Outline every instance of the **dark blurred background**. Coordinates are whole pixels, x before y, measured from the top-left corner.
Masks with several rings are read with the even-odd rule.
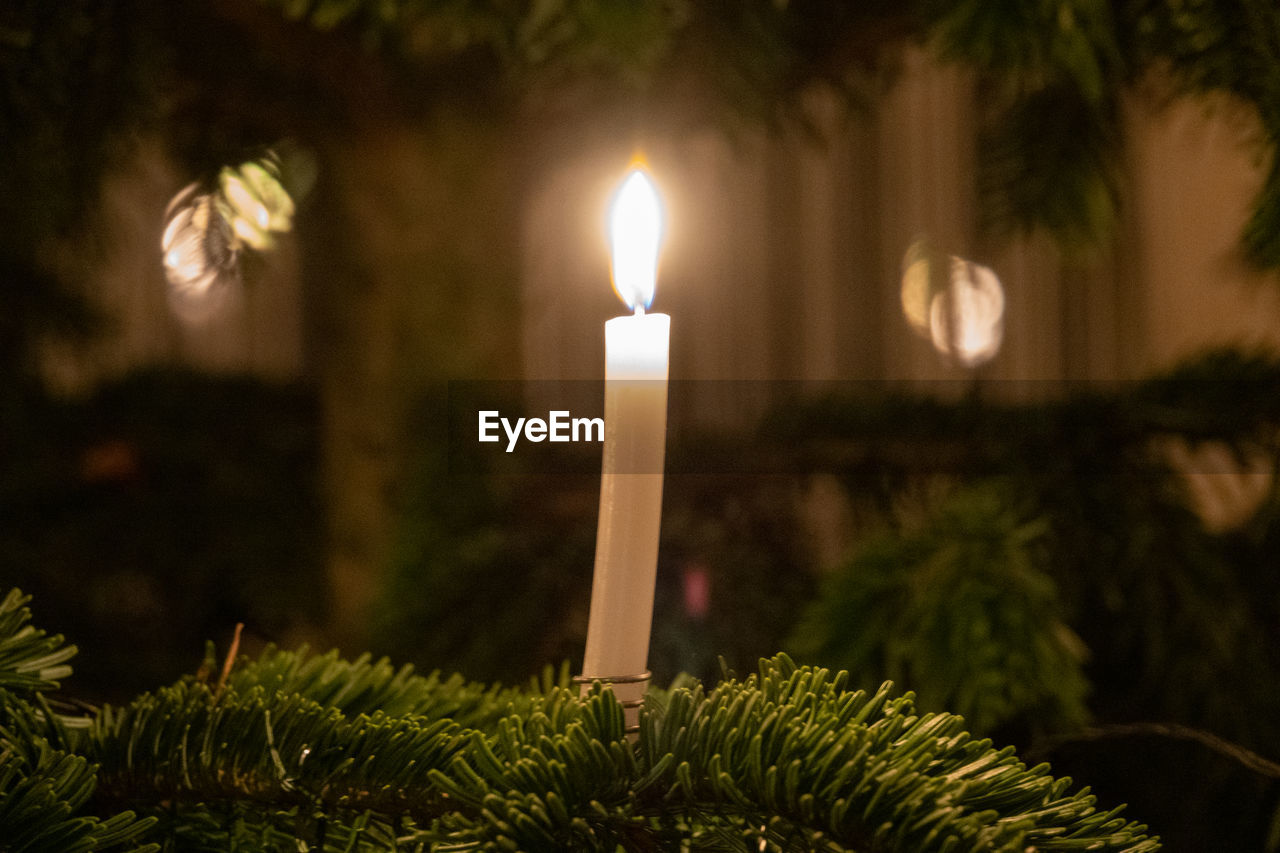
[[[673,315],[669,453],[651,664],[659,683],[686,672],[711,681],[776,651],[916,691],[921,706],[963,712],[973,728],[1125,802],[1176,850],[1280,850],[1280,357],[1279,81],[1271,74],[1280,13],[1266,4],[1067,3],[1020,11],[983,3],[705,2],[330,0],[11,0],[0,15],[0,578],[33,594],[38,622],[80,646],[70,694],[115,702],[196,669],[211,638],[225,649],[236,623],[246,623],[245,648],[309,643],[510,683],[582,653],[594,542],[598,446],[551,460],[484,454],[448,427],[460,399],[486,387],[509,410],[541,415],[568,383],[599,390],[603,321],[624,311],[611,292],[602,224],[607,197],[635,152],[643,151],[666,201],[668,238],[654,307]]]

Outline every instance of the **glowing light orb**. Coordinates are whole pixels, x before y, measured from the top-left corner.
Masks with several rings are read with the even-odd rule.
[[[949,284],[946,290],[934,296],[930,308],[930,328],[933,344],[938,351],[953,358],[966,367],[975,367],[990,361],[998,353],[1003,341],[1004,293],[998,278],[991,269],[953,256]]]
[[[208,318],[221,306],[226,285],[237,279],[237,246],[232,230],[219,209],[216,197],[210,193],[199,193],[197,184],[191,184],[176,195],[169,205],[167,222],[162,236],[161,245],[170,306],[177,316],[187,322],[198,322]]]
[[[903,314],[912,330],[929,341],[939,353],[967,367],[974,368],[989,361],[998,354],[1003,341],[1005,298],[1000,281],[991,269],[956,256],[946,257],[936,252],[921,238],[911,244],[904,258],[901,297]]]
[[[925,338],[930,337],[930,305],[936,290],[933,279],[934,272],[931,253],[926,243],[918,239],[909,248],[904,259],[902,283],[900,297],[903,314],[913,331]]]
[[[274,245],[275,235],[290,231],[295,208],[292,199],[281,183],[272,159],[243,164],[237,168],[225,167],[219,177],[219,192],[234,234],[239,240],[250,247],[261,251],[269,249]]]
[[[263,158],[220,170],[215,189],[204,191],[194,182],[175,195],[168,206],[161,247],[170,305],[176,316],[189,323],[199,323],[219,312],[228,295],[239,283],[239,259],[244,248],[263,251],[273,248],[277,235],[291,230],[295,204],[280,180],[278,159],[271,153]]]

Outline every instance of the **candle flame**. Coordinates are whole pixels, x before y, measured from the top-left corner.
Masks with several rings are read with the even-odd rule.
[[[612,275],[615,292],[631,308],[641,312],[652,303],[655,289],[658,257],[663,234],[663,214],[661,200],[653,183],[643,166],[636,165],[631,170],[614,196],[610,212],[609,233],[612,252]]]

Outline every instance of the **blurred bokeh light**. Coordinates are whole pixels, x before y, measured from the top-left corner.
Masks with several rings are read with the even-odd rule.
[[[997,355],[1003,342],[1005,300],[1002,284],[990,268],[956,256],[945,259],[923,239],[916,239],[909,247],[904,257],[901,297],[903,314],[909,325],[916,333],[930,341],[940,354],[967,368],[975,368],[990,361]]]
[[[239,264],[243,248],[266,252],[275,246],[276,236],[291,230],[295,204],[280,180],[276,157],[270,155],[235,167],[224,167],[219,174],[216,190],[202,193],[200,183],[187,184],[169,203],[161,242],[170,308],[181,321],[197,325],[217,314],[240,283]]]
[[[238,248],[234,232],[220,210],[214,194],[198,192],[198,185],[193,183],[184,188],[170,203],[161,243],[171,311],[181,320],[190,323],[198,323],[217,313],[233,283],[238,279]]]

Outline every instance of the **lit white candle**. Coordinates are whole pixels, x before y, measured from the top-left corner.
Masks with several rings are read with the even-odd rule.
[[[656,190],[643,169],[634,167],[615,196],[609,216],[615,290],[635,314],[614,318],[605,324],[606,352],[605,427],[596,553],[583,675],[586,679],[634,676],[646,673],[653,607],[663,484],[670,316],[644,313],[653,298],[663,226],[661,205]],[[613,685],[616,698],[624,702],[642,698],[646,684],[622,682]],[[628,723],[635,723],[636,712],[628,710]]]

